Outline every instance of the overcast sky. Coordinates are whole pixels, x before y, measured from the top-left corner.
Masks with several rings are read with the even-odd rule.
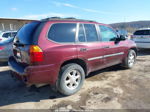
[[[47,17],[57,16],[64,17],[77,17],[75,18],[94,20],[103,23],[108,23],[125,22],[132,21],[145,20],[149,20],[150,18],[150,13],[149,15],[150,7],[150,0],[1,0],[0,13],[0,17],[15,18],[39,19],[41,19]]]

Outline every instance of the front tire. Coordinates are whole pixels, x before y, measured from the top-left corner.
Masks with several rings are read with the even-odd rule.
[[[72,64],[68,64],[62,67],[59,75],[58,83],[57,87],[58,85],[58,90],[61,94],[69,96],[70,95],[74,94],[80,90],[83,84],[85,77],[85,73],[83,69],[80,65],[73,63]]]
[[[128,69],[131,69],[134,65],[136,61],[136,58],[137,56],[135,51],[131,49],[130,51],[129,49],[128,55],[125,59],[123,63],[123,66]]]

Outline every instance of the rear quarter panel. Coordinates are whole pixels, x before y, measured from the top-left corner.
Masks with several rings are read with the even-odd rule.
[[[73,58],[77,58],[77,52],[76,47],[74,43],[58,43],[48,39],[47,34],[49,30],[49,28],[51,24],[51,22],[48,22],[43,29],[40,35],[39,39],[38,44],[43,51],[44,55],[44,61],[39,64],[51,64],[49,63],[59,64],[61,63],[65,60],[71,59]]]
[[[41,32],[39,37],[38,44],[42,50],[43,52],[44,57],[44,61],[40,62],[37,63],[40,65],[51,65],[54,67],[52,68],[48,68],[50,69],[54,69],[55,71],[55,73],[50,76],[54,78],[52,79],[57,79],[57,77],[59,73],[61,64],[67,60],[74,59],[72,58],[77,58],[77,51],[74,43],[63,44],[54,42],[53,41],[48,39],[47,34],[49,30],[49,28],[51,24],[51,22],[47,22]]]

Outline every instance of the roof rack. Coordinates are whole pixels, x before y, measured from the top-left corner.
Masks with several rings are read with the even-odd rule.
[[[64,18],[58,17],[49,17],[51,18],[47,18],[40,20],[43,21],[51,21],[64,20],[69,21],[67,20],[73,21],[77,21],[90,22],[97,22],[95,21],[89,20],[77,19],[73,17]]]

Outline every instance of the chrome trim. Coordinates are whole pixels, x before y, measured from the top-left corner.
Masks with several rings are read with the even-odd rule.
[[[108,55],[104,55],[104,58],[115,56],[119,55],[123,55],[125,53],[123,52],[119,52],[121,53],[117,53]]]
[[[77,23],[76,27],[76,31],[75,42],[78,42],[79,28],[80,23]]]
[[[87,42],[87,40],[85,28],[83,23],[79,23],[82,24],[83,30],[84,30],[85,42]]]
[[[99,37],[99,41],[102,41],[101,32],[99,26],[99,24],[94,24],[96,25],[97,33]]]
[[[118,53],[107,55],[97,57],[89,58],[88,61],[93,61],[94,60],[101,59],[114,56],[123,55],[124,53],[125,52],[121,52],[119,53]]]
[[[101,56],[97,57],[89,58],[88,61],[93,61],[94,60],[101,59],[105,56]]]

